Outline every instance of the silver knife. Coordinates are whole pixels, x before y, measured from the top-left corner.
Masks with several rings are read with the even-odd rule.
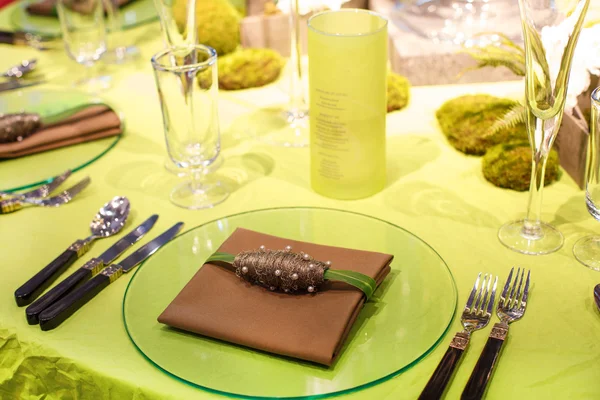
[[[179,222],[163,233],[126,258],[122,262],[108,266],[102,272],[43,311],[39,315],[40,328],[45,331],[56,328],[72,314],[92,299],[106,287],[120,277],[123,273],[127,273],[136,266],[156,252],[157,250],[176,236],[183,226],[183,222]]]
[[[43,80],[31,81],[24,81],[13,79],[8,81],[0,83],[0,92],[8,91],[11,90],[15,89],[19,89],[44,83],[44,81]]]
[[[107,265],[108,265],[118,258],[124,251],[134,244],[146,234],[154,225],[159,216],[155,214],[118,241],[97,258],[92,258],[76,271],[30,305],[26,308],[26,315],[28,323],[32,325],[38,323],[39,314],[73,290],[93,277]]]

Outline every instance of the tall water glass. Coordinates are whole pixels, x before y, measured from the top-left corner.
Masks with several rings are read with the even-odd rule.
[[[600,221],[600,88],[598,88],[591,94],[591,110],[590,133],[588,140],[586,172],[586,203],[588,211],[595,219]],[[585,237],[576,242],[573,248],[573,252],[575,256],[581,263],[594,270],[600,271],[600,235],[594,235]]]
[[[172,202],[181,207],[191,209],[199,209],[211,207],[225,200],[228,195],[228,190],[210,174],[210,167],[219,156],[220,148],[220,136],[217,105],[218,97],[217,55],[215,49],[202,45],[174,47],[161,51],[151,58],[162,111],[164,130],[168,154],[173,162],[179,167],[189,171],[191,179],[175,187],[170,196]]]
[[[589,4],[589,0],[569,0],[558,5],[554,0],[519,0],[526,56],[526,78],[527,128],[532,154],[532,169],[527,213],[525,219],[508,223],[501,227],[498,234],[500,241],[509,248],[520,253],[536,255],[551,253],[561,248],[563,241],[563,235],[552,226],[541,221],[542,192],[547,159],[561,124],[565,103],[573,55]],[[552,29],[554,35],[560,35],[561,40],[549,45],[542,41],[541,31]]]
[[[95,64],[106,51],[106,30],[102,0],[58,0],[56,6],[59,17],[63,41],[68,55],[78,63],[86,67],[86,76],[75,84],[92,93],[97,92],[108,87],[110,83],[108,77],[102,77],[94,76],[92,70]]]

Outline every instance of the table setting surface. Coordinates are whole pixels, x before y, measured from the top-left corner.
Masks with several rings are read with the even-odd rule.
[[[479,271],[500,276],[499,289],[513,266],[532,271],[526,317],[513,325],[486,399],[523,398],[594,399],[600,391],[598,376],[600,357],[600,316],[594,301],[594,287],[600,280],[599,273],[584,267],[571,254],[574,242],[599,228],[585,208],[585,194],[567,173],[546,188],[542,217],[563,231],[566,244],[556,253],[537,257],[518,254],[502,246],[496,234],[503,222],[523,216],[528,193],[500,189],[485,181],[479,158],[463,155],[449,146],[436,121],[435,112],[445,101],[464,94],[484,93],[517,99],[523,96],[523,81],[412,88],[409,107],[387,115],[387,181],[384,191],[363,200],[342,201],[319,196],[310,187],[309,150],[300,148],[278,148],[253,140],[234,119],[259,107],[285,99],[286,82],[284,78],[266,87],[218,94],[224,164],[216,173],[232,187],[229,199],[214,208],[193,212],[179,208],[169,202],[168,191],[179,179],[164,169],[166,154],[159,102],[149,58],[163,46],[157,21],[127,31],[125,35],[141,49],[140,61],[118,68],[109,66],[115,84],[101,96],[125,116],[125,129],[119,142],[100,158],[73,174],[77,181],[89,175],[94,182],[70,206],[52,209],[35,208],[1,217],[0,230],[2,245],[0,269],[0,398],[36,398],[45,392],[49,398],[220,399],[224,395],[194,387],[158,369],[132,345],[123,320],[123,296],[133,274],[124,275],[58,328],[47,333],[29,324],[13,297],[14,290],[71,243],[76,232],[86,232],[88,222],[101,205],[115,196],[127,196],[132,205],[126,232],[157,212],[156,232],[164,231],[177,221],[185,221],[184,231],[228,216],[249,211],[285,207],[320,207],[364,214],[401,227],[430,245],[447,265],[455,281],[457,312],[445,333],[419,362],[375,385],[340,395],[345,399],[413,399],[419,396],[455,333],[462,329],[459,314]],[[14,60],[37,58],[48,83],[22,91],[42,89],[59,90],[68,80],[72,61],[61,51],[39,51],[0,44],[0,71],[12,66]],[[472,337],[446,398],[459,398],[497,317],[493,315],[490,324]],[[10,29],[13,4],[0,10],[0,29]],[[113,244],[109,240],[98,242],[88,255],[96,257]],[[86,261],[82,258],[71,268],[78,268]],[[392,262],[402,264],[401,253]],[[155,235],[139,240],[144,245]],[[48,171],[48,179],[61,171]],[[12,189],[1,182],[0,190]],[[419,265],[402,265],[405,270]],[[205,261],[198,258],[197,268]],[[593,6],[598,16],[600,6]]]

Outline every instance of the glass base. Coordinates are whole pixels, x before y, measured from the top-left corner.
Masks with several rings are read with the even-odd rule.
[[[576,242],[573,248],[573,253],[576,259],[583,264],[591,269],[596,271],[600,271],[600,236],[588,236],[583,238],[582,238]]]
[[[102,57],[102,61],[108,64],[115,64],[119,65],[134,61],[140,57],[140,52],[137,46],[128,46],[126,47],[119,47],[112,49],[107,50]]]
[[[248,130],[251,135],[259,141],[273,145],[285,147],[306,147],[309,143],[309,119],[308,110],[292,110],[282,106],[274,107],[264,108],[240,118],[236,123]]]
[[[195,189],[194,189],[190,180],[175,187],[169,196],[172,203],[180,207],[193,210],[209,208],[221,203],[229,196],[229,192],[222,183],[217,180],[207,178]]]
[[[184,168],[180,168],[167,156],[164,160],[164,166],[167,171],[175,175],[180,178],[189,177],[189,172]],[[224,161],[224,157],[220,154],[210,165],[206,167],[206,175],[216,171],[223,165]]]
[[[501,227],[498,233],[498,237],[501,243],[510,249],[517,252],[530,255],[540,255],[552,253],[558,250],[562,247],[564,241],[563,236],[560,232],[550,225],[542,222],[540,222],[538,227],[534,231],[525,226],[525,220],[519,220],[505,224]]]

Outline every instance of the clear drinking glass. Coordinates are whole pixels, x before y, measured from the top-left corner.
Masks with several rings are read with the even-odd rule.
[[[111,85],[109,77],[94,76],[92,69],[96,63],[106,51],[106,32],[102,0],[58,0],[56,6],[59,17],[64,45],[69,56],[77,62],[85,67],[86,74],[84,79],[75,82],[75,84],[92,93],[105,89]]]
[[[598,88],[591,94],[591,110],[590,133],[588,140],[586,172],[586,203],[589,213],[596,219],[600,221],[600,88]],[[573,254],[581,263],[594,270],[600,271],[600,236],[594,235],[585,237],[576,242],[573,248]]]
[[[301,65],[300,28],[299,0],[290,0],[289,20],[290,24],[290,53],[289,64],[291,74],[289,80],[289,101],[261,109],[242,118],[249,134],[266,143],[286,147],[307,147],[309,140],[309,112],[302,80],[303,72]],[[343,2],[340,0],[340,7]]]
[[[566,98],[572,59],[589,4],[589,0],[570,0],[558,6],[554,0],[519,0],[526,56],[526,77],[527,129],[532,152],[532,169],[527,213],[525,219],[507,223],[500,228],[498,235],[501,242],[510,249],[522,253],[535,255],[552,253],[563,245],[563,236],[557,229],[540,221],[545,169],[548,156],[561,124]],[[559,35],[561,40],[545,46],[542,40],[541,31],[551,29],[554,35]]]
[[[191,179],[175,187],[170,196],[172,202],[181,207],[191,209],[199,209],[211,207],[224,201],[229,194],[227,189],[210,174],[212,165],[219,155],[220,149],[220,136],[217,105],[218,95],[217,56],[215,49],[202,45],[174,47],[162,51],[153,56],[152,61],[163,117],[163,123],[168,154],[176,165],[189,171]]]
[[[139,56],[139,49],[134,45],[127,45],[124,39],[125,35],[123,33],[123,21],[122,19],[118,0],[103,0],[106,12],[107,20],[107,29],[109,33],[108,38],[108,48],[103,57],[103,61],[113,64],[122,64],[135,59]]]

